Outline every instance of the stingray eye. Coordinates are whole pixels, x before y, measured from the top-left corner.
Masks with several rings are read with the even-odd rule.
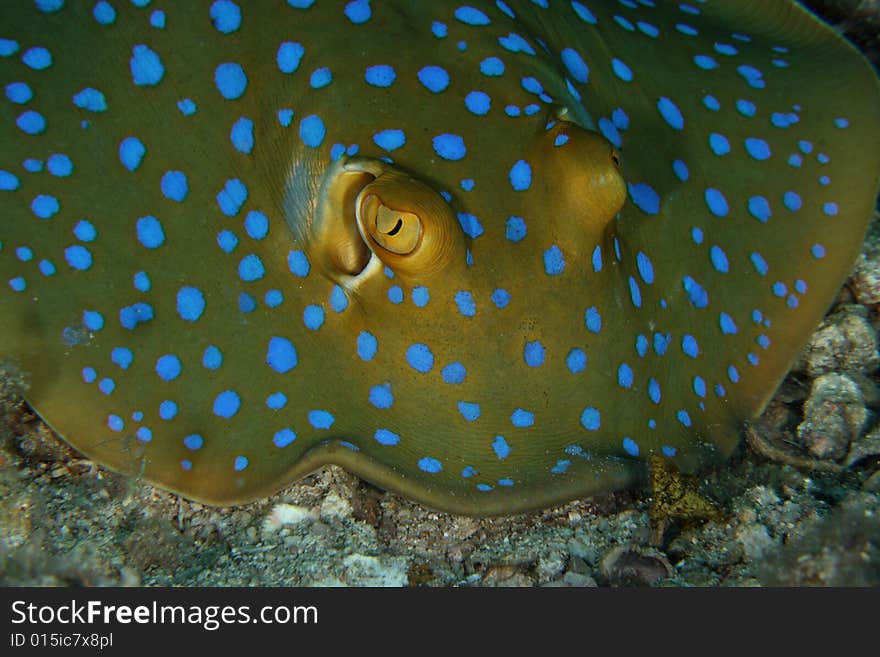
[[[396,273],[415,279],[427,277],[457,262],[461,266],[466,260],[466,247],[462,230],[452,210],[440,195],[424,183],[398,171],[385,170],[360,191],[355,205],[358,228],[365,243],[376,256]]]
[[[371,236],[380,247],[395,254],[402,255],[410,254],[417,248],[422,236],[422,222],[416,214],[409,212],[396,210],[383,205],[376,196],[371,195],[364,200],[364,208],[367,212],[366,217],[366,226]]]

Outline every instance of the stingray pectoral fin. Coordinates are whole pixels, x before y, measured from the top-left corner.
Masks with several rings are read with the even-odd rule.
[[[335,464],[384,489],[389,490],[434,508],[449,512],[478,517],[510,514],[512,507],[519,513],[548,507],[581,496],[623,489],[648,480],[648,468],[645,462],[611,456],[597,455],[589,461],[580,459],[571,463],[569,469],[575,476],[567,477],[558,476],[554,486],[547,486],[541,481],[534,481],[535,485],[524,485],[509,491],[515,499],[507,496],[488,495],[463,481],[458,485],[449,486],[449,480],[439,481],[431,475],[418,471],[405,470],[383,461],[368,457],[362,452],[352,448],[352,444],[343,440],[330,440],[312,448],[302,455],[284,479],[292,480],[305,475],[324,465]],[[266,491],[274,491],[278,486],[266,485]]]

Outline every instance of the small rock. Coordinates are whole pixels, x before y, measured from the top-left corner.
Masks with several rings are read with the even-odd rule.
[[[349,501],[339,495],[332,489],[325,497],[321,504],[320,513],[322,520],[327,521],[351,518],[352,514],[352,507]]]
[[[816,458],[822,459],[839,460],[846,456],[851,441],[860,435],[868,419],[868,414],[860,388],[848,377],[840,374],[825,374],[818,377],[813,383],[810,394],[804,405],[804,420],[797,428],[797,436],[810,454]]]
[[[880,470],[875,472],[863,483],[862,488],[863,491],[871,493],[880,493]]]
[[[848,467],[864,458],[872,456],[880,455],[880,426],[877,426],[867,434],[853,441],[845,460],[844,465]]]
[[[263,531],[267,533],[272,533],[279,530],[283,526],[295,525],[306,521],[310,521],[316,518],[315,512],[305,507],[284,503],[280,503],[274,506],[263,522]]]
[[[809,340],[794,366],[795,371],[804,372],[812,378],[834,371],[861,373],[869,373],[875,371],[880,363],[876,333],[867,318],[866,308],[860,306],[843,306],[841,310],[825,318]]]
[[[600,569],[603,577],[613,586],[653,586],[670,577],[674,574],[674,570],[665,555],[660,551],[653,548],[634,546],[618,546],[608,551],[600,562]]]
[[[746,558],[750,560],[759,559],[766,550],[774,546],[775,542],[764,525],[756,522],[740,525],[736,531],[736,536],[743,548]]]

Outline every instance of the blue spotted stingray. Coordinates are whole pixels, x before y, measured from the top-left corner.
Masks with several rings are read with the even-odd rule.
[[[512,513],[633,484],[644,478],[647,458],[660,454],[688,472],[727,456],[738,442],[741,423],[759,413],[835,294],[860,246],[876,195],[880,165],[880,88],[875,74],[856,51],[799,5],[783,0],[432,2],[285,0],[171,2],[38,0],[0,3],[0,212],[0,351],[28,374],[30,403],[67,441],[98,462],[197,500],[220,505],[251,500],[331,462],[435,508],[474,514]]]

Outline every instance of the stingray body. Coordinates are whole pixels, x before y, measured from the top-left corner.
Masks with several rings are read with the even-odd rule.
[[[516,512],[631,484],[644,475],[646,458],[661,453],[687,471],[732,451],[742,421],[759,413],[834,295],[859,248],[876,193],[880,160],[880,95],[876,77],[857,52],[798,5],[780,1],[405,2],[300,0],[240,2],[66,2],[45,0],[0,5],[0,80],[5,88],[0,125],[0,346],[30,377],[29,401],[62,436],[95,460],[192,498],[216,504],[245,501],[275,490],[324,463],[337,463],[383,486],[438,508],[477,514]]]

